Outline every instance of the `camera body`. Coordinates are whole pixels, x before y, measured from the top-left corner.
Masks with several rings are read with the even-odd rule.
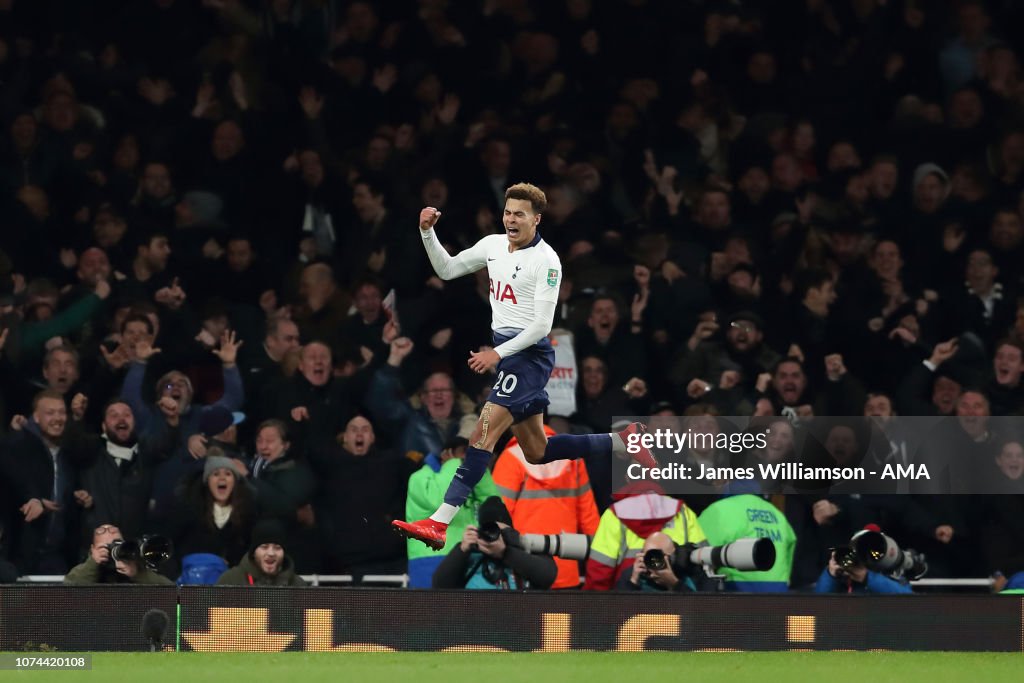
[[[496,542],[501,536],[501,528],[498,523],[494,521],[490,521],[480,526],[477,531],[477,534],[480,540],[490,543]]]
[[[843,546],[838,546],[832,549],[834,559],[837,565],[844,570],[847,570],[861,566],[863,564],[856,550],[848,544]]]
[[[133,561],[138,562],[141,558],[141,550],[139,541],[121,539],[117,539],[107,545],[111,562],[129,562]]]
[[[862,566],[870,570],[898,579],[904,577],[911,580],[915,580],[925,575],[928,569],[927,559],[924,554],[911,549],[901,549],[895,540],[880,531],[869,528],[859,531],[852,536],[849,545],[836,547],[831,549],[837,565],[844,570]]]
[[[149,569],[156,569],[160,564],[171,557],[173,550],[171,541],[165,537],[156,535],[152,536],[147,535],[138,540],[130,539],[118,539],[113,541],[106,546],[109,552],[111,565],[117,562],[129,562],[144,563]]]
[[[668,568],[668,562],[665,554],[663,550],[656,548],[651,548],[644,553],[643,560],[645,567],[650,571],[660,571]]]

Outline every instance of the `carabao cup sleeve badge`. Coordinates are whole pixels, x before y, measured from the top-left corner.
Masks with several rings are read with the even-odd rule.
[[[547,281],[548,285],[553,287],[556,286],[558,278],[558,269],[549,269],[547,273]]]

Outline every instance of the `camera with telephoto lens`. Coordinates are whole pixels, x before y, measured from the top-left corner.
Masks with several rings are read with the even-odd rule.
[[[167,537],[155,536],[144,536],[138,541],[134,540],[118,539],[107,545],[111,562],[142,562],[151,569],[156,569],[158,565],[171,557],[172,553],[172,543]]]
[[[650,571],[660,571],[665,569],[668,565],[666,556],[663,550],[656,548],[652,548],[645,552],[643,556],[643,561],[646,568]]]
[[[773,542],[767,538],[742,538],[720,546],[711,546],[697,547],[691,544],[684,545],[677,549],[673,562],[676,567],[685,568],[691,565],[701,565],[709,569],[729,568],[744,571],[768,571],[774,566],[776,558],[776,550]]]
[[[589,555],[591,538],[585,534],[564,533],[558,534],[532,534],[522,533],[516,542],[517,546],[529,553],[559,557],[564,559],[585,560]]]
[[[849,546],[842,546],[831,549],[836,562],[843,570],[858,566],[863,566],[870,570],[885,574],[894,578],[905,577],[911,580],[915,580],[925,575],[928,569],[927,561],[925,555],[912,549],[901,549],[895,540],[880,531],[865,529],[854,534],[851,538]]]
[[[844,570],[848,570],[855,567],[861,566],[863,563],[855,550],[850,545],[838,546],[832,549],[833,556],[837,565]]]
[[[480,540],[490,543],[496,542],[501,536],[501,528],[497,522],[491,521],[481,525],[477,530],[477,534]]]

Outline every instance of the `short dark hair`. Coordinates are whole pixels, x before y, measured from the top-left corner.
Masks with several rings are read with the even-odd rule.
[[[1024,359],[1024,342],[1018,339],[1011,337],[1005,337],[997,341],[993,348],[997,351],[1004,346],[1009,346],[1018,350]]]
[[[144,248],[148,249],[151,248],[153,241],[162,238],[170,241],[170,235],[168,231],[160,227],[149,227],[148,229],[140,231],[137,235],[135,245],[137,254],[138,250]]]
[[[266,428],[272,428],[278,431],[280,437],[283,442],[289,442],[289,431],[285,422],[279,419],[274,418],[268,419],[260,423],[255,433],[258,434]]]
[[[532,209],[534,213],[539,214],[545,210],[547,205],[547,199],[545,193],[538,187],[529,183],[517,183],[507,188],[505,195],[505,200],[513,199],[529,201]]]
[[[387,189],[383,183],[377,179],[370,176],[361,176],[352,181],[352,187],[353,191],[359,185],[365,185],[372,196],[377,197],[387,197],[388,193]],[[379,138],[384,136],[375,136]]]
[[[295,323],[290,318],[276,315],[272,315],[267,318],[265,332],[267,337],[277,335],[282,324],[286,322],[290,322]]]
[[[131,406],[127,401],[119,396],[110,399],[106,401],[104,405],[101,413],[105,420],[106,413],[109,409],[111,407],[118,404],[122,404],[127,406],[131,410],[134,418],[134,412],[131,408]]]
[[[832,278],[829,272],[823,269],[815,268],[800,270],[795,279],[794,292],[798,300],[803,300],[807,294],[812,289],[820,289],[827,282],[832,282]]]
[[[378,278],[367,275],[361,277],[354,282],[350,291],[354,294],[360,289],[365,286],[370,286],[376,288],[382,295],[385,290],[383,282]]]
[[[54,355],[59,352],[70,354],[73,358],[77,366],[79,362],[79,352],[73,347],[65,344],[47,350],[44,356],[43,363],[43,367],[48,366]]]
[[[123,335],[128,324],[132,322],[141,322],[145,325],[149,334],[153,335],[154,331],[152,322],[147,315],[139,312],[132,312],[122,321],[120,331]]]
[[[779,370],[782,364],[791,363],[797,364],[802,372],[804,372],[804,363],[798,358],[794,356],[788,356],[778,360],[771,368],[771,374],[774,376]]]
[[[624,308],[624,300],[613,291],[601,288],[595,293],[591,301],[591,312],[595,303],[601,300],[608,300],[612,301],[616,308],[616,312],[621,315]]]

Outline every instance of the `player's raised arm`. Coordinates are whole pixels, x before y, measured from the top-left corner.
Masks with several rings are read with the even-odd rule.
[[[441,212],[432,207],[426,207],[420,211],[419,226],[428,257],[435,272],[442,280],[450,280],[479,270],[486,265],[486,255],[481,242],[477,242],[474,246],[461,252],[453,257],[449,255],[439,241],[433,228],[441,216]]]

